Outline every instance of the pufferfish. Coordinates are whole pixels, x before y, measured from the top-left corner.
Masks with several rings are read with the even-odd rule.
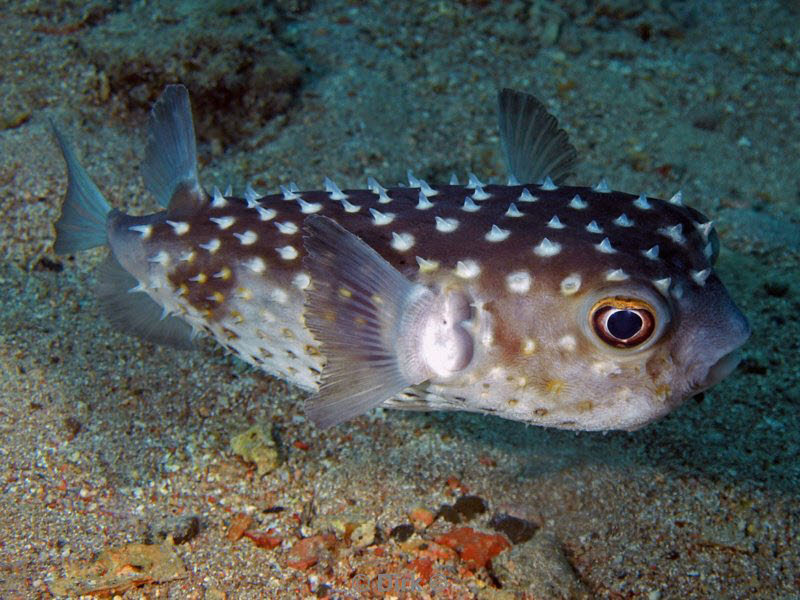
[[[562,185],[578,157],[564,130],[536,97],[504,88],[499,94],[500,139],[509,171],[508,185],[484,183],[471,173],[465,186],[454,178],[446,185],[431,185],[409,173],[409,185],[386,188],[370,177],[366,189],[341,189],[327,178],[322,190],[302,191],[294,184],[282,186],[279,193],[260,196],[249,185],[241,198],[214,188],[209,194],[199,181],[194,130],[187,89],[180,85],[168,86],[152,109],[142,174],[145,185],[164,210],[144,216],[131,216],[111,208],[79,162],[62,134],[53,127],[68,169],[68,189],[56,227],[55,252],[67,254],[106,244],[111,252],[99,269],[98,298],[112,324],[154,342],[187,348],[198,333],[208,334],[244,361],[311,392],[304,411],[322,429],[343,422],[380,406],[399,409],[472,411],[543,426],[579,430],[634,430],[654,421],[731,373],[738,362],[737,351],[749,336],[749,326],[713,270],[719,244],[712,222],[674,196],[669,200],[612,191],[604,180],[592,188]]]

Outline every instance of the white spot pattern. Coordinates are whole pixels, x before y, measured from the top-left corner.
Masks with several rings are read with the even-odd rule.
[[[427,197],[423,192],[419,192],[418,202],[415,209],[422,210],[426,210],[432,208],[433,204]]]
[[[247,268],[256,273],[259,274],[263,273],[266,269],[266,265],[264,261],[261,257],[256,256],[252,258],[244,264]]]
[[[189,224],[185,222],[181,222],[166,220],[166,223],[170,225],[173,229],[173,230],[176,235],[182,235],[186,234],[189,230]]]
[[[384,226],[390,224],[395,218],[395,214],[387,212],[388,213],[383,213],[375,209],[369,208],[370,212],[372,215],[374,224],[377,226]]]
[[[551,242],[548,238],[544,237],[538,245],[534,247],[533,251],[537,256],[544,257],[550,257],[558,254],[561,250],[561,245],[557,242]]]
[[[599,252],[607,254],[611,254],[617,252],[612,246],[609,239],[606,236],[600,243],[595,245],[595,247]]]
[[[530,290],[532,282],[532,277],[527,271],[516,271],[507,275],[506,279],[506,283],[509,290],[510,291],[517,294],[525,294]]]
[[[621,269],[615,269],[607,271],[605,276],[606,280],[614,282],[619,281],[623,281],[628,279],[628,275]]]
[[[221,244],[219,239],[214,238],[208,242],[203,244],[199,244],[199,247],[204,249],[213,254],[218,250]]]
[[[466,197],[462,206],[462,210],[466,212],[475,212],[479,210],[479,205],[475,203],[471,197]]]
[[[572,273],[563,279],[560,284],[560,288],[563,295],[567,296],[575,294],[580,288],[582,282],[580,274],[576,273]]]
[[[393,232],[391,244],[392,248],[400,252],[404,252],[412,248],[415,242],[415,238],[412,234],[403,232],[401,233]]]
[[[572,199],[568,205],[569,207],[574,209],[579,210],[585,209],[589,204],[581,198],[577,193]]]
[[[456,230],[459,224],[457,219],[451,218],[444,218],[437,216],[435,218],[437,231],[444,233],[450,233]]]
[[[501,242],[507,239],[510,235],[510,231],[506,229],[501,228],[496,225],[493,225],[490,231],[485,235],[485,239],[490,242]]]
[[[225,216],[217,218],[211,216],[209,220],[213,222],[222,230],[228,229],[230,227],[235,223],[235,218],[231,216]]]
[[[597,224],[595,220],[593,220],[586,226],[586,230],[590,233],[596,234],[600,234],[604,232],[603,231],[601,227]]]
[[[251,245],[257,241],[257,234],[251,230],[248,230],[243,233],[234,233],[233,235],[239,239],[242,245]]]
[[[298,227],[295,223],[290,221],[284,222],[276,222],[275,225],[280,232],[285,235],[292,235],[298,232]]]
[[[471,279],[477,277],[480,273],[480,267],[476,261],[467,259],[469,260],[459,261],[457,262],[455,274],[459,277],[465,279]]]
[[[283,260],[292,260],[298,257],[298,251],[291,245],[275,248]]]

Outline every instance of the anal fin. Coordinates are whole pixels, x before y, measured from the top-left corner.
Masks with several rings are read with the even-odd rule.
[[[98,268],[98,279],[97,294],[100,306],[107,319],[118,329],[137,336],[147,341],[180,349],[193,349],[191,326],[180,318],[173,316],[163,317],[163,307],[143,292],[130,292],[137,284],[137,280],[121,266],[112,253]]]
[[[428,378],[425,370],[410,359],[414,352],[404,351],[404,325],[424,308],[432,295],[424,286],[411,283],[366,243],[327,217],[311,216],[305,220],[306,235],[304,239],[307,255],[303,261],[313,280],[306,297],[306,325],[320,344],[326,363],[322,374],[319,392],[306,401],[306,415],[319,427],[326,428],[365,413],[412,385],[418,384]]]

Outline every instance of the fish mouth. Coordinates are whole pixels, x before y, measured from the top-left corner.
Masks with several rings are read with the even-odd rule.
[[[733,372],[741,360],[741,352],[738,348],[724,355],[715,363],[709,368],[705,379],[699,387],[701,391],[712,387],[718,383]]]

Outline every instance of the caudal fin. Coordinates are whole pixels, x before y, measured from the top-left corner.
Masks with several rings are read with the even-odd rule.
[[[79,162],[66,139],[52,121],[51,126],[67,167],[68,181],[67,193],[61,208],[61,215],[55,225],[56,235],[54,249],[57,254],[67,254],[107,244],[106,220],[111,208],[97,187]]]

